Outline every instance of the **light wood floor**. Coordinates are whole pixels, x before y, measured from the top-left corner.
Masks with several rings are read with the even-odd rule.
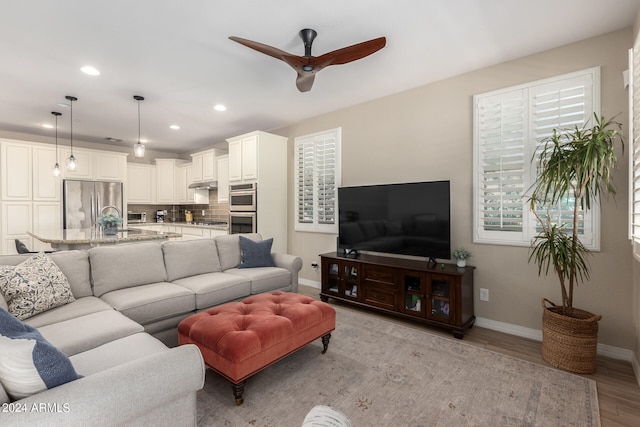
[[[599,356],[596,374],[583,375],[596,381],[597,387],[601,421],[603,427],[625,426],[634,427],[640,426],[640,387],[629,362]],[[547,365],[541,357],[541,342],[475,326],[465,333],[464,341],[468,343],[494,351],[543,365]],[[417,328],[428,330],[429,332],[454,339],[449,332],[433,327],[383,314],[377,313],[371,310],[360,309],[364,312],[378,316],[382,316],[389,320]],[[303,285],[299,285],[299,293],[319,299],[319,289]],[[330,299],[331,304],[341,305],[341,303]]]

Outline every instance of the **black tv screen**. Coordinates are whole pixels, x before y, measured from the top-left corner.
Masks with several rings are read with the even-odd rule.
[[[349,187],[338,187],[339,223],[339,250],[349,253],[363,251],[399,254],[431,258],[450,259],[450,181],[445,181],[425,182]]]

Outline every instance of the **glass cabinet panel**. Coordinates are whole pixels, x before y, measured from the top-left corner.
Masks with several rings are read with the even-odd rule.
[[[451,314],[450,311],[450,307],[451,283],[449,279],[440,277],[434,275],[431,279],[431,290],[430,294],[431,316],[449,320]]]

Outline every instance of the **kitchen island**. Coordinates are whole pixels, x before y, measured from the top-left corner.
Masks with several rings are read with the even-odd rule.
[[[90,228],[88,229],[62,229],[57,232],[44,234],[41,235],[28,232],[32,237],[45,243],[50,243],[53,249],[60,250],[85,249],[97,246],[107,245],[124,244],[151,241],[160,241],[172,238],[181,238],[181,233],[126,228],[120,230],[114,235],[106,235],[100,228]]]

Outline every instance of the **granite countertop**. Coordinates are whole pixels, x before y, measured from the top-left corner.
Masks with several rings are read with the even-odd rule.
[[[128,228],[118,232],[116,235],[106,235],[99,229],[92,228],[88,229],[62,229],[55,232],[44,235],[38,235],[28,231],[29,235],[45,243],[56,244],[92,244],[129,242],[151,240],[156,240],[181,237],[181,233],[166,233],[149,230],[135,229]]]
[[[144,223],[132,223],[127,226],[130,228],[136,228],[140,227],[142,228],[150,226],[162,225],[167,226],[175,226],[197,228],[207,229],[224,230],[228,230],[228,224],[210,224],[194,222],[189,223],[185,222],[176,222],[166,221],[163,223],[150,222]]]

